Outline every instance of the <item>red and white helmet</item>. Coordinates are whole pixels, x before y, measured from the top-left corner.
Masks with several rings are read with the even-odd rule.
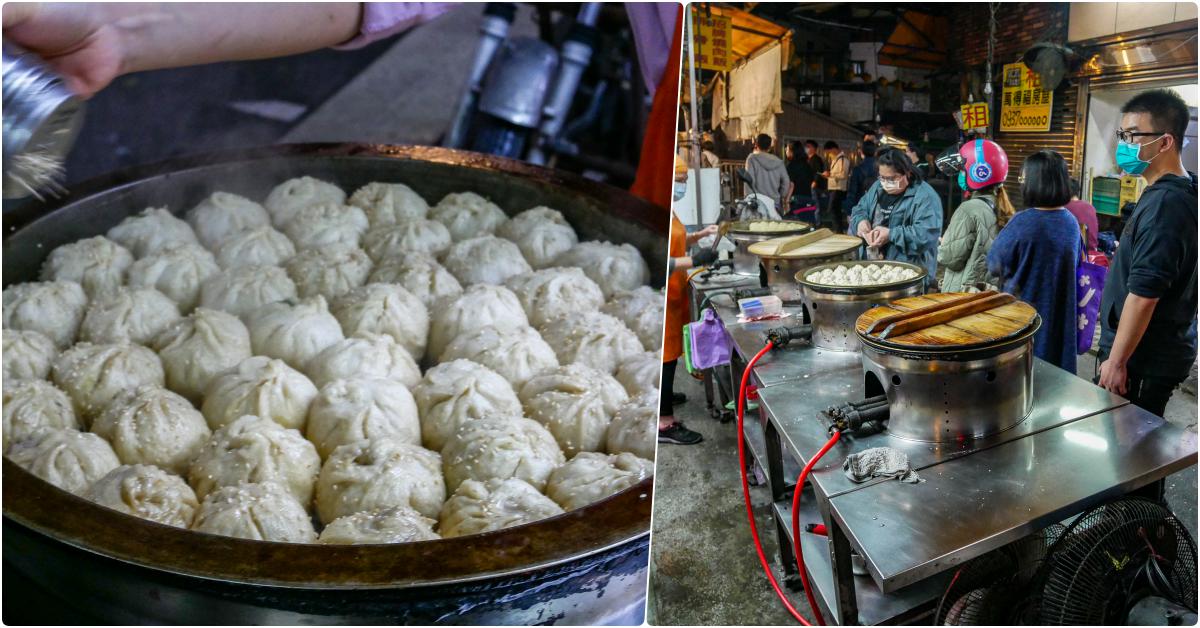
[[[978,190],[1004,182],[1008,175],[1008,159],[1005,151],[993,141],[984,139],[976,139],[964,143],[959,150],[959,154],[965,159],[963,169],[965,186],[971,190]]]

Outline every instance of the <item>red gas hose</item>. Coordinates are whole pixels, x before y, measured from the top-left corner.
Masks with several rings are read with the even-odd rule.
[[[746,467],[744,419],[747,385],[754,366],[774,345],[769,341],[746,365],[739,390],[737,415],[739,468],[748,520],[755,547],[760,563],[776,594],[793,617],[806,626],[812,626],[790,602],[772,573],[760,540],[753,512]],[[797,560],[805,593],[811,609],[819,625],[824,625],[824,621],[812,593],[803,559],[799,536],[800,530],[796,522],[797,518],[799,493],[804,479],[814,463],[837,442],[838,432],[822,449],[805,468],[798,481],[796,497],[793,503],[793,527]]]
[[[799,567],[807,598],[817,620],[820,624],[824,625],[823,619],[811,593],[803,560],[799,520],[801,496],[806,479],[817,462],[836,444],[840,437],[840,431],[834,430],[831,437],[823,447],[814,455],[803,469],[796,483],[792,506],[792,528],[794,532],[794,544],[796,560]]]

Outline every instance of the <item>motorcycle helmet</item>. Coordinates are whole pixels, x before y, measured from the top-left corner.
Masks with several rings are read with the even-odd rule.
[[[975,139],[965,143],[960,147],[958,152],[962,159],[962,173],[959,179],[962,186],[967,190],[980,190],[1004,182],[1008,175],[1008,159],[1004,150],[993,141],[984,139]]]

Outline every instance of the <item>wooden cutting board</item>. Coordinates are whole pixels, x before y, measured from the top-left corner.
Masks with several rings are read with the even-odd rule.
[[[789,258],[824,258],[843,254],[857,248],[863,244],[863,240],[856,236],[834,233],[829,229],[823,228],[805,234],[776,238],[753,244],[748,248],[749,252],[760,257]]]
[[[900,299],[883,306],[875,307],[860,315],[856,322],[856,329],[861,336],[875,342],[906,349],[947,349],[996,343],[1019,336],[1035,324],[1038,316],[1036,310],[1030,305],[1004,293],[989,292],[985,293],[936,293]]]

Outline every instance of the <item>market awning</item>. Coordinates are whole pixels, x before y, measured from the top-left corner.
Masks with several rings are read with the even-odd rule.
[[[742,10],[730,7],[712,4],[695,4],[696,9],[700,14],[710,13],[716,16],[731,18],[733,33],[731,51],[736,62],[751,56],[777,41],[782,41],[785,63],[791,56],[791,30]]]
[[[921,13],[914,11],[905,11],[898,16],[898,22],[896,27],[880,50],[877,61],[881,65],[926,69],[936,69],[942,67],[946,59],[947,52],[948,24],[946,18]]]

